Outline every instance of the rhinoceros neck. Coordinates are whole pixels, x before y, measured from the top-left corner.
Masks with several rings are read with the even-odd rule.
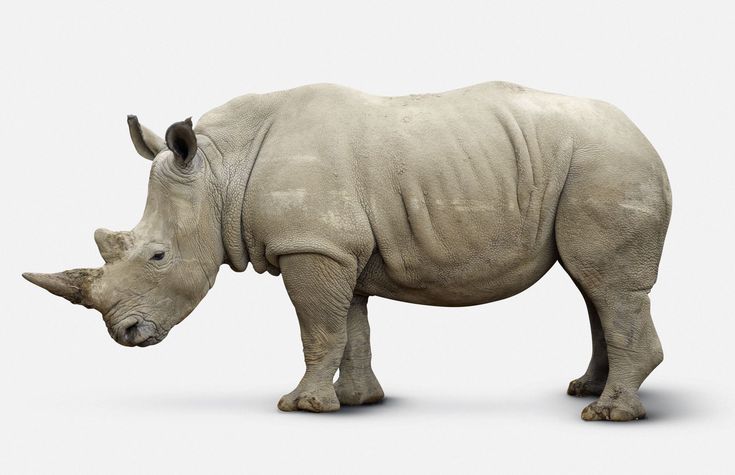
[[[222,228],[222,239],[225,252],[225,262],[234,270],[240,272],[246,269],[249,261],[243,219],[244,198],[251,172],[254,166],[271,124],[274,105],[269,103],[267,96],[249,95],[233,100],[209,112],[202,117],[196,127],[197,132],[207,136],[211,141],[220,159],[213,162],[212,166],[218,192],[222,194],[221,218]]]

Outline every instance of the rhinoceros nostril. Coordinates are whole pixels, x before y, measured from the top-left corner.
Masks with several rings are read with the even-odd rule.
[[[124,329],[126,339],[130,340],[134,338],[137,333],[138,327],[138,323],[136,322]]]
[[[134,344],[134,341],[138,333],[138,326],[140,322],[140,318],[133,315],[127,317],[116,325],[113,329],[113,336],[120,344]]]
[[[158,332],[157,325],[153,322],[145,319],[139,315],[132,315],[127,317],[116,325],[111,332],[114,339],[119,343],[125,346],[147,346],[140,344],[150,340],[149,344],[157,343],[161,339],[155,339]]]

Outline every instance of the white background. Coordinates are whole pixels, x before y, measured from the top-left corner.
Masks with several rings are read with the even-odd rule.
[[[3,147],[0,348],[0,473],[7,473],[381,473],[491,473],[733,473],[732,271],[735,104],[734,15],[727,2],[537,2],[368,2],[220,3],[214,2],[63,2],[5,4],[0,20],[0,131]],[[131,229],[143,212],[149,163],[136,155],[128,137],[125,115],[137,113],[144,124],[162,134],[170,123],[201,114],[237,95],[288,88],[312,82],[334,82],[382,95],[442,91],[488,80],[508,80],[536,88],[606,100],[622,108],[639,126],[663,156],[673,187],[674,211],[657,284],[652,293],[654,319],[667,357],[640,391],[650,418],[626,424],[584,423],[578,414],[589,401],[565,396],[566,384],[585,370],[591,347],[583,300],[558,265],[531,290],[503,302],[462,309],[424,307],[372,298],[370,304],[375,369],[388,397],[384,404],[323,415],[277,412],[276,400],[296,384],[303,368],[297,321],[279,277],[222,269],[215,287],[194,313],[158,347],[129,349],[111,341],[98,313],[68,303],[20,279],[23,271],[51,271],[101,264],[92,239],[94,228]]]

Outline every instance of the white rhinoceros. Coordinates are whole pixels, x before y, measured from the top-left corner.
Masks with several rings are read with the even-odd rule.
[[[191,119],[173,124],[162,139],[141,125],[134,115],[127,119],[137,153],[152,161],[147,202],[141,222],[130,232],[95,231],[95,239],[105,263],[100,269],[79,269],[53,274],[23,274],[28,280],[68,300],[100,311],[113,339],[127,347],[156,344],[192,311],[209,290],[222,263],[242,272],[250,262],[258,273],[281,274],[299,318],[307,371],[295,390],[279,399],[280,410],[335,411],[343,404],[356,405],[380,401],[384,394],[371,368],[367,300],[372,295],[409,302],[441,306],[476,305],[509,297],[528,288],[559,260],[580,290],[588,306],[594,352],[585,375],[569,383],[568,394],[601,396],[581,413],[585,420],[632,420],[646,415],[636,390],[664,356],[650,315],[648,294],[654,284],[671,210],[670,190],[664,166],[650,143],[622,112],[607,103],[542,92],[496,81],[440,94],[378,97],[335,85],[312,85],[270,94],[241,96],[205,114],[193,129]]]

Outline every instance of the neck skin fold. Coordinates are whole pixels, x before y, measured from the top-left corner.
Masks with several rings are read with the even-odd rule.
[[[218,155],[209,159],[215,183],[215,189],[222,196],[221,207],[221,227],[222,241],[225,253],[223,262],[229,265],[232,270],[239,272],[246,270],[249,262],[249,256],[243,219],[243,210],[245,194],[250,176],[255,164],[260,150],[265,140],[272,122],[267,116],[257,124],[248,124],[255,126],[249,134],[242,131],[235,131],[240,133],[240,140],[234,141],[229,140],[217,142],[210,136],[205,133],[197,132],[206,138],[209,143],[207,148],[208,155]],[[242,140],[248,136],[250,140]]]

